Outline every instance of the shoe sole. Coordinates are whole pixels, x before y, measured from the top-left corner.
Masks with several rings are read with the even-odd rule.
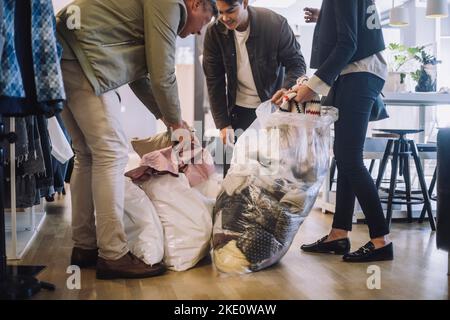
[[[130,274],[113,272],[97,271],[96,276],[97,280],[104,280],[125,279],[140,279],[153,277],[158,276],[163,274],[168,270],[164,269],[166,270],[160,270],[143,274]]]
[[[304,252],[309,253],[326,254],[341,255],[349,254],[350,250],[346,251],[341,251],[343,252],[337,251],[309,251],[302,249],[300,249]]]
[[[388,261],[392,261],[395,259],[392,257],[388,257],[384,258],[378,258],[363,260],[343,260],[343,262],[352,263],[362,263],[379,262]]]

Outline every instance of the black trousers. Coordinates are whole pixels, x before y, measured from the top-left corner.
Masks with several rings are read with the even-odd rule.
[[[334,216],[333,228],[351,231],[356,196],[361,206],[367,221],[371,238],[377,238],[388,234],[389,230],[385,220],[379,196],[372,178],[364,164],[363,157],[363,149],[368,126],[371,109],[376,99],[384,86],[384,80],[372,74],[361,72],[340,76],[334,85],[334,104],[339,110],[339,119],[335,124],[335,133],[334,152],[338,170],[336,204],[336,212]]]
[[[237,139],[243,132],[249,128],[252,123],[256,120],[256,109],[245,108],[239,106],[235,106],[232,111],[231,116],[230,114],[231,120],[231,125],[235,133],[235,139]],[[231,156],[232,154],[232,150],[224,145],[224,177],[225,177],[230,167]]]

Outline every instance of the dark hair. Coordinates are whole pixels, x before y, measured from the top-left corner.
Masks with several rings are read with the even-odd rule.
[[[234,3],[239,2],[241,5],[243,2],[243,0],[219,0],[222,1],[226,2],[228,5],[233,5]]]
[[[209,3],[211,6],[213,13],[214,16],[216,17],[218,14],[218,10],[216,4],[216,0],[204,0],[204,2]]]
[[[241,5],[244,0],[219,0],[225,2],[229,5],[231,6],[232,5],[236,3],[237,2],[239,2]]]

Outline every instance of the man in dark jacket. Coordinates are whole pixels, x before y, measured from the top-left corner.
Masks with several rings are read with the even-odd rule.
[[[260,103],[270,99],[277,91],[291,88],[299,77],[305,74],[306,66],[299,45],[286,19],[270,10],[248,6],[248,0],[217,0],[217,7],[220,15],[218,19],[209,26],[205,36],[203,65],[207,83],[213,117],[217,128],[221,130],[221,137],[224,144],[234,144],[234,130],[241,129],[245,131],[256,118],[256,109]]]

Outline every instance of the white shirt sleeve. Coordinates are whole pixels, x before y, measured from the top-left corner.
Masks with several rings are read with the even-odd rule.
[[[331,88],[331,87],[317,76],[315,75],[313,75],[308,81],[306,84],[306,86],[307,86],[316,93],[325,96],[327,96]]]

